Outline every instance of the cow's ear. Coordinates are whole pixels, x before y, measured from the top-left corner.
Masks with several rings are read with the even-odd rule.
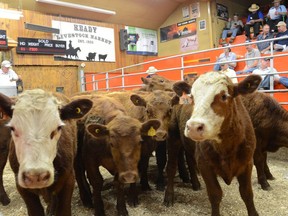
[[[176,94],[180,97],[181,97],[183,93],[188,94],[190,94],[191,90],[191,85],[190,85],[187,83],[183,81],[179,81],[173,84],[173,89]]]
[[[152,120],[149,120],[143,123],[141,129],[141,135],[144,136],[155,136],[156,134],[156,130],[160,127],[161,123],[160,121],[155,119],[150,119]]]
[[[135,106],[141,106],[146,107],[146,103],[145,99],[136,94],[132,94],[130,97],[131,102],[132,101]]]
[[[4,113],[4,115],[6,115],[10,117],[11,118],[13,114],[13,110],[12,107],[15,103],[16,102],[12,100],[12,99],[5,95],[1,93],[0,94],[0,111]]]
[[[148,85],[150,83],[151,79],[152,78],[149,78],[141,77],[141,79],[143,83],[144,84]]]
[[[258,75],[253,74],[246,77],[246,78],[237,85],[236,83],[234,86],[234,97],[240,94],[243,95],[247,94],[252,93],[256,90],[261,82],[262,78]]]
[[[91,100],[87,99],[77,99],[79,100],[75,100],[64,106],[60,109],[60,116],[62,120],[75,119],[83,117],[83,116],[89,112],[93,105],[93,103]]]
[[[109,131],[105,125],[97,124],[89,124],[86,126],[86,130],[94,137],[97,138],[101,138],[105,136],[109,135]]]

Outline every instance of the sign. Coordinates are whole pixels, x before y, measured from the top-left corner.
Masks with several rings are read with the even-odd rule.
[[[8,46],[7,37],[6,30],[0,30],[0,48],[8,48]]]
[[[25,38],[20,38],[19,36],[18,41],[18,45],[16,49],[16,52],[22,54],[65,54],[66,48],[66,43],[65,41],[53,40],[45,39]]]
[[[53,39],[65,41],[67,47],[65,55],[60,55],[54,56],[54,60],[58,60],[63,61],[67,60],[69,61],[73,60],[78,61],[89,61],[96,62],[94,61],[112,62],[116,62],[115,50],[114,29],[112,28],[75,23],[60,21],[52,20],[52,27],[60,30],[60,34],[53,34]]]

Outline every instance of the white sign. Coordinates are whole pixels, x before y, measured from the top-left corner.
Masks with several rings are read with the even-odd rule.
[[[70,60],[93,61],[98,61],[115,62],[115,50],[114,29],[112,28],[94,26],[76,23],[65,22],[61,21],[56,21],[52,20],[52,27],[60,29],[60,34],[53,34],[53,39],[66,41],[66,45],[67,47],[66,51],[66,55],[60,56],[55,57],[56,60]]]

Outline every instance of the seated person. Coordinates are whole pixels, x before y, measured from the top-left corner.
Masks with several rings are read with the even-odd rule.
[[[278,28],[278,32],[276,36],[276,38],[280,38],[286,36],[288,36],[288,32],[287,27],[285,22],[281,21],[276,25]],[[287,50],[288,43],[288,39],[284,39],[282,40],[275,40],[274,43],[274,50],[277,51],[282,51]]]
[[[260,41],[273,38],[273,33],[270,33],[270,28],[268,24],[266,24],[263,26],[262,33],[257,36],[257,41]],[[270,47],[270,43],[272,42],[273,44],[273,41],[264,41],[266,42],[258,43],[257,42],[257,47],[260,52],[260,53],[265,54],[265,53],[269,53]]]
[[[12,81],[17,81],[19,78],[15,71],[11,69],[11,64],[8,60],[4,60],[4,62],[3,60],[1,64],[0,75],[4,76],[1,78],[5,78],[8,82],[14,82]],[[15,82],[15,86],[16,86],[16,82]]]
[[[239,20],[239,18],[238,14],[234,14],[233,19],[229,18],[225,28],[222,33],[222,39],[221,44],[225,44],[226,42],[227,34],[232,34],[230,39],[229,42],[229,43],[233,43],[235,38],[237,34],[241,34],[242,30],[242,29],[244,26],[241,20]]]
[[[220,72],[222,72],[228,76],[229,77],[230,77],[233,83],[238,83],[238,80],[236,76],[236,72],[232,69],[230,69],[227,62],[225,61],[229,61],[227,59],[223,58],[219,61],[219,63],[221,68]]]
[[[220,55],[217,59],[216,64],[213,69],[215,71],[219,71],[221,69],[219,63],[220,60],[224,58],[228,61],[232,61],[237,59],[237,57],[235,53],[231,51],[231,47],[230,49],[229,44],[224,44],[223,47],[227,47],[224,50],[224,52],[220,54]],[[229,68],[234,70],[234,69],[237,65],[237,63],[235,62],[232,62],[228,63]]]
[[[269,9],[267,16],[267,23],[270,27],[270,31],[273,32],[278,32],[276,25],[279,21],[283,21],[283,15],[284,17],[287,13],[287,10],[285,6],[284,5],[280,5],[281,0],[275,0],[271,3],[274,3],[274,6]]]
[[[260,24],[261,26],[264,18],[263,12],[259,11],[259,6],[255,4],[252,4],[250,8],[248,9],[251,13],[248,16],[247,21],[244,27],[245,31],[245,36],[246,34],[247,39],[251,39],[250,34],[250,27],[253,27],[254,37],[256,38],[258,35],[260,31]]]
[[[253,71],[252,74],[256,74],[261,76],[262,80],[262,81],[259,86],[258,89],[266,89],[264,90],[270,89],[270,77],[273,76],[274,76],[274,79],[279,79],[280,77],[278,74],[268,75],[272,73],[277,73],[277,70],[274,68],[269,67],[270,63],[270,58],[264,58],[260,60],[260,64],[258,68]]]
[[[245,62],[246,64],[243,70],[241,71],[237,71],[236,74],[245,74],[253,72],[258,67],[259,63],[259,59],[255,59],[253,60],[246,60]],[[260,51],[256,48],[254,48],[254,44],[249,44],[245,46],[247,51],[245,54],[245,59],[250,58],[260,57],[261,56]],[[250,43],[252,41],[248,40],[247,39],[246,43]]]
[[[276,77],[278,78],[274,78],[274,81],[277,83],[279,83],[283,85],[287,88],[288,88],[288,77]]]

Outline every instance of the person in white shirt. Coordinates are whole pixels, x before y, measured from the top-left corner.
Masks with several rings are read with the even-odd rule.
[[[11,69],[11,64],[8,60],[4,60],[1,64],[0,74],[2,78],[7,76],[7,80],[11,81],[9,82],[16,81],[20,78],[19,77],[14,70]]]
[[[225,61],[229,61],[228,60],[224,58],[225,59],[221,59],[219,62],[221,68],[220,72],[222,72],[230,78],[231,78],[232,82],[234,83],[238,83],[238,80],[236,76],[236,72],[233,69],[229,68],[229,67],[228,63],[225,63]]]
[[[260,64],[258,68],[253,71],[252,74],[256,74],[261,76],[262,80],[262,81],[259,86],[258,89],[265,90],[270,89],[270,77],[273,76],[275,80],[276,79],[278,79],[281,77],[277,74],[275,74],[269,75],[272,73],[277,73],[277,70],[274,68],[269,67],[270,65],[270,58],[264,58],[260,60]]]

